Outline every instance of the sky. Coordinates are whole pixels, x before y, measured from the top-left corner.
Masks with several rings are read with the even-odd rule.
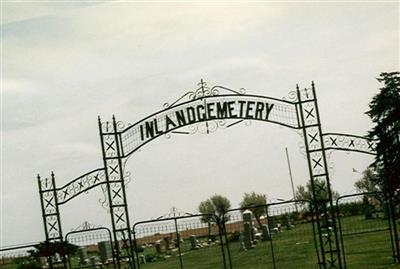
[[[219,85],[235,89],[245,88],[247,93],[284,99],[298,85],[304,88],[315,82],[323,132],[340,132],[363,135],[373,126],[367,115],[368,104],[379,88],[376,78],[380,73],[399,70],[399,2],[295,2],[145,2],[123,1],[115,2],[73,1],[1,1],[1,208],[0,247],[44,240],[44,235],[36,175],[47,177],[54,171],[58,187],[89,171],[102,166],[102,159],[97,119],[110,120],[112,115],[126,123],[134,123],[163,108],[164,102],[172,102],[196,87],[201,78],[210,86]],[[295,185],[306,184],[308,177],[307,162],[301,150],[302,140],[295,130],[263,122],[253,122],[249,125],[241,124],[209,134],[176,135],[156,139],[131,156],[126,166],[132,177],[126,189],[131,223],[157,217],[167,213],[174,207],[183,212],[197,212],[198,204],[213,194],[220,194],[229,198],[233,207],[237,207],[245,192],[265,193],[271,201],[292,198],[285,148],[288,148]],[[110,227],[110,216],[98,201],[104,197],[101,189],[96,188],[60,207],[64,234],[85,222]],[[373,160],[372,156],[358,153],[330,152],[328,156],[332,187],[343,195],[355,192],[354,182],[361,177],[361,173]]]

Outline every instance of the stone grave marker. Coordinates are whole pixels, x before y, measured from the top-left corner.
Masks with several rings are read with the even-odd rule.
[[[243,234],[244,238],[244,244],[246,249],[249,249],[254,248],[253,242],[254,238],[253,221],[253,215],[251,211],[249,210],[245,210],[243,213],[243,224],[244,230]]]
[[[156,250],[157,254],[163,254],[164,250],[163,252],[163,248],[161,244],[161,240],[157,240],[154,245]]]
[[[163,238],[164,240],[165,246],[167,250],[171,250],[173,247],[172,248],[172,243],[171,236],[167,236]]]
[[[139,254],[139,260],[140,264],[146,264],[146,260],[145,255],[141,254],[140,256]]]
[[[246,251],[247,250],[245,246],[245,238],[243,234],[241,233],[240,232],[239,241],[240,249],[238,250],[242,251]]]
[[[80,247],[78,250],[79,261],[79,265],[87,265],[87,260],[88,258],[87,253],[87,249],[84,247]]]
[[[112,258],[112,249],[111,245],[109,241],[101,241],[103,242],[98,242],[98,247],[100,255],[100,259],[103,264],[107,262],[107,260]]]
[[[190,249],[192,250],[196,250],[200,248],[198,247],[197,243],[197,240],[195,235],[191,235],[189,238],[191,247]]]
[[[262,224],[262,241],[267,241],[271,240],[271,237],[268,225],[266,224]]]

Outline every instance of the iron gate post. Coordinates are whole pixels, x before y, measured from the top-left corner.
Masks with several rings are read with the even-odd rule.
[[[40,177],[40,175],[37,176],[41,206],[44,228],[46,241],[46,244],[54,242],[58,242],[63,243],[63,239],[60,218],[58,201],[57,192],[55,181],[55,177],[53,172],[51,172],[51,181],[46,177],[43,181]],[[66,257],[60,254],[61,258],[61,262],[53,262],[53,258],[51,256],[47,257],[50,269],[54,268],[54,264],[62,264],[62,268],[67,268],[67,264]]]
[[[272,261],[272,268],[275,269],[276,269],[275,253],[274,250],[272,234],[271,233],[272,227],[270,227],[271,223],[271,221],[269,213],[269,205],[267,204],[265,205],[266,213],[267,223],[268,227],[268,231],[270,238],[270,245]]]
[[[174,223],[176,239],[178,246],[178,250],[179,258],[180,268],[183,269],[183,264],[181,248],[180,241],[180,236],[177,222],[177,218],[175,216],[174,219]]]
[[[99,116],[98,121],[100,136],[105,172],[107,189],[108,202],[111,218],[115,250],[115,254],[117,269],[121,269],[121,259],[127,259],[130,268],[136,268],[136,265],[134,261],[133,244],[128,213],[124,176],[124,171],[122,164],[121,143],[117,128],[117,124],[114,115],[111,123],[109,122],[102,123]]]
[[[333,202],[325,151],[315,89],[314,83],[312,81],[312,89],[305,89],[301,92],[297,86],[298,105],[300,113],[301,125],[305,142],[305,147],[309,169],[313,200],[313,206],[315,210],[317,226],[319,246],[320,266],[323,268],[342,268],[335,216],[336,213]],[[328,194],[327,199],[318,197],[317,194],[322,191]]]

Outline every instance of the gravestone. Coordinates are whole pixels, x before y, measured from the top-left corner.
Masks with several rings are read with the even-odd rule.
[[[200,248],[198,247],[197,243],[197,240],[195,235],[191,235],[189,238],[191,247],[190,249],[192,250],[196,250]]]
[[[246,251],[247,250],[245,246],[245,242],[244,241],[245,239],[242,233],[240,233],[239,240],[240,249],[238,250],[242,251]]]
[[[244,244],[246,249],[249,249],[254,248],[253,241],[251,240],[252,238],[252,224],[247,222],[245,222],[244,225]]]
[[[142,264],[146,264],[146,259],[144,255],[139,255],[139,263]]]
[[[289,215],[285,215],[284,218],[284,225],[287,231],[288,230],[289,230],[293,228],[294,226],[291,221],[291,217],[290,219]]]
[[[40,266],[43,268],[48,266],[47,261],[47,257],[39,257]]]
[[[84,247],[80,247],[78,250],[79,261],[79,265],[87,265],[87,260],[88,258],[87,253],[87,249]]]
[[[176,233],[178,234],[175,236],[177,236],[175,242],[175,246],[176,248],[179,247],[179,244],[184,242],[183,241],[181,238],[181,237],[180,233]]]
[[[243,234],[244,238],[244,244],[246,249],[249,249],[254,248],[253,242],[254,238],[253,214],[252,213],[250,210],[245,210],[243,213],[243,224],[244,230]]]
[[[252,223],[253,219],[253,213],[249,210],[245,210],[243,213],[243,222],[247,222]]]
[[[163,254],[163,252],[164,252],[161,244],[161,240],[157,240],[154,245],[156,250],[157,254]]]
[[[93,256],[91,257],[90,258],[90,265],[92,268],[96,268],[97,262],[97,257]]]
[[[267,224],[262,224],[261,228],[262,230],[262,241],[267,241],[271,240],[271,236],[269,230],[269,228]]]
[[[55,253],[54,257],[56,262],[61,262],[61,257],[59,253]]]
[[[107,260],[112,258],[112,249],[111,245],[109,241],[101,241],[103,242],[98,242],[98,247],[100,254],[100,259],[103,264],[107,262]]]
[[[167,250],[171,250],[173,248],[171,242],[172,244],[171,236],[168,236],[163,238],[164,240],[165,246]]]

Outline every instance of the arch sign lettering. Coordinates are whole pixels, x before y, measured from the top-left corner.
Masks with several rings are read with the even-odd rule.
[[[107,206],[110,212],[115,248],[115,262],[120,269],[122,260],[129,260],[130,267],[135,268],[133,246],[125,187],[129,173],[123,169],[123,164],[130,155],[151,141],[161,136],[174,134],[209,133],[221,127],[229,127],[248,120],[272,123],[294,129],[301,130],[304,140],[310,179],[313,184],[313,195],[321,188],[327,185],[330,201],[316,201],[320,205],[314,207],[318,234],[317,239],[319,263],[325,268],[342,268],[335,216],[331,194],[329,176],[325,152],[329,150],[346,150],[375,155],[375,143],[362,136],[337,133],[322,133],[315,88],[313,82],[310,88],[298,89],[290,93],[288,99],[280,99],[264,96],[246,94],[243,89],[235,90],[220,86],[208,87],[202,80],[196,90],[187,93],[171,104],[165,103],[163,109],[131,125],[126,125],[113,119],[105,122],[98,120],[101,145],[103,156],[103,163],[101,167],[93,170],[71,181],[60,188],[56,187],[54,173],[50,179],[38,177],[46,241],[63,241],[59,211],[59,207],[81,194],[100,185],[107,193]],[[52,267],[56,262],[49,258],[49,263]],[[66,266],[65,259],[61,262]],[[324,184],[318,187],[318,183]],[[323,226],[329,223],[329,227]]]

